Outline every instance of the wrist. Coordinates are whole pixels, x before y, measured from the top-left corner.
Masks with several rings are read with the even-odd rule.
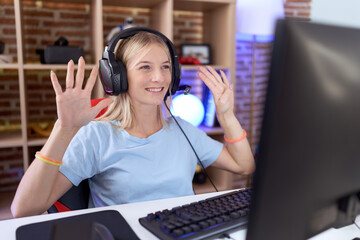
[[[67,127],[61,126],[60,122],[57,120],[55,123],[49,138],[50,139],[52,140],[56,138],[58,140],[67,142],[71,140],[76,134],[80,128],[81,127]]]
[[[80,128],[81,127],[76,127],[62,126],[59,120],[56,120],[55,124],[54,125],[53,131],[56,132],[60,132],[61,134],[68,135],[75,135]]]
[[[56,121],[53,128],[51,133],[47,141],[43,147],[40,153],[47,157],[53,159],[60,161],[69,144],[72,139],[76,134],[80,128],[76,127],[64,127],[58,122],[60,121]]]
[[[231,125],[238,121],[235,115],[232,111],[228,111],[228,112],[220,114],[217,114],[217,118],[220,124],[224,127],[223,125]]]

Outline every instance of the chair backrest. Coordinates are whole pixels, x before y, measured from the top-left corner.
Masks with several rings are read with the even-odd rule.
[[[88,181],[88,179],[84,179],[78,186],[74,186],[68,191],[59,199],[48,209],[48,213],[52,213],[63,212],[88,208],[88,203],[90,191]]]
[[[59,199],[48,209],[48,213],[52,213],[63,212],[74,210],[84,209],[88,208],[88,203],[90,191],[88,181],[88,179],[84,179],[78,186],[74,186],[68,191]],[[95,99],[91,100],[91,105],[93,106],[97,105],[100,101],[104,99],[105,98],[100,98],[102,99]],[[96,117],[96,118],[102,116],[100,115],[104,114],[107,108],[103,108],[100,112]]]

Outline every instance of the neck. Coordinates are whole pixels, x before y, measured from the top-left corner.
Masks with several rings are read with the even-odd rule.
[[[131,135],[140,138],[146,138],[152,135],[162,129],[162,125],[161,118],[159,110],[157,106],[152,107],[154,108],[148,109],[138,109],[134,108],[134,117],[135,115],[133,127],[127,128],[126,129],[127,132]]]

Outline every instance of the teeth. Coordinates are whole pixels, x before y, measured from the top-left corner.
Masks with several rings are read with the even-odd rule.
[[[163,89],[161,88],[150,88],[146,90],[149,90],[147,91],[155,92],[159,92]]]

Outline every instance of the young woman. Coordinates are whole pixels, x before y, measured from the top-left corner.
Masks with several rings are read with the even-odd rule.
[[[91,108],[90,97],[98,72],[97,66],[93,68],[84,88],[83,84],[85,64],[83,57],[79,59],[77,72],[74,77],[74,64],[72,60],[68,64],[65,91],[61,87],[55,73],[51,72],[50,76],[56,95],[58,119],[48,140],[26,172],[19,185],[11,207],[14,217],[28,216],[43,213],[58,199],[74,185],[78,185],[84,179],[88,179],[91,192],[89,207],[94,207],[181,196],[193,194],[192,182],[197,162],[195,155],[184,135],[172,118],[164,119],[161,109],[161,105],[171,83],[171,62],[168,48],[161,37],[148,32],[140,32],[133,36],[120,40],[116,52],[116,57],[122,61],[126,67],[128,83],[128,91],[101,101],[97,106]],[[200,67],[198,75],[212,91],[216,107],[217,117],[229,142],[226,146],[210,138],[203,132],[180,118],[176,118],[193,146],[204,166],[212,166],[240,174],[251,174],[254,170],[254,160],[245,133],[233,112],[234,103],[233,92],[225,74],[221,71],[221,76],[211,67]],[[102,116],[94,121],[95,116],[106,106],[108,111]]]

